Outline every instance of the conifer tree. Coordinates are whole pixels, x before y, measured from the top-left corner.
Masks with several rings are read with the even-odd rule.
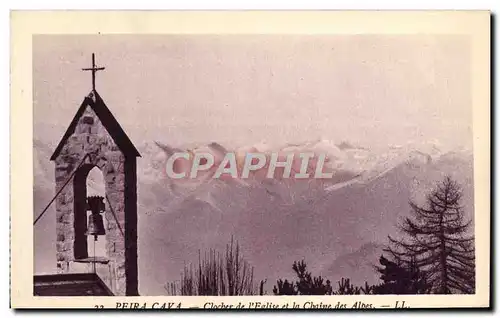
[[[416,265],[414,256],[408,264],[400,262],[391,261],[382,255],[379,260],[381,266],[377,266],[376,270],[381,274],[380,278],[383,282],[383,283],[374,287],[374,294],[424,294],[429,292],[429,286],[427,283],[425,274],[420,271]]]
[[[400,228],[406,237],[401,239],[389,237],[390,245],[387,250],[399,262],[409,264],[413,262],[417,269],[425,274],[432,293],[442,294],[459,293],[474,293],[475,287],[475,252],[473,235],[468,234],[471,222],[464,219],[462,203],[462,188],[448,176],[436,188],[427,195],[425,206],[420,206],[410,201],[413,216],[406,218]]]
[[[313,277],[311,273],[307,271],[307,266],[304,260],[299,262],[295,261],[292,267],[297,276],[298,280],[297,282],[288,282],[288,280],[283,281],[281,279],[277,281],[277,286],[275,285],[272,292],[276,295],[323,295],[332,294],[332,287],[329,280],[325,281],[321,276]]]

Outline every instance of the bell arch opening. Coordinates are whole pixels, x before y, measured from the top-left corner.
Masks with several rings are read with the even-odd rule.
[[[106,245],[107,243],[105,234],[108,227],[107,224],[107,220],[104,213],[106,204],[107,204],[106,199],[105,186],[103,174],[99,168],[95,166],[89,172],[86,180],[87,198],[87,204],[89,205],[86,212],[86,219],[88,220],[87,227],[87,248],[89,257],[102,258],[107,258]],[[99,207],[92,207],[92,197],[102,198],[102,203],[104,204],[101,211],[97,215],[93,210],[99,209]],[[92,233],[96,233],[93,236]]]
[[[78,262],[103,262],[107,261],[108,257],[106,249],[107,240],[106,238],[107,220],[105,216],[106,204],[106,192],[104,179],[104,175],[97,165],[83,164],[75,174],[74,181],[74,228],[75,232],[74,247],[74,259]]]

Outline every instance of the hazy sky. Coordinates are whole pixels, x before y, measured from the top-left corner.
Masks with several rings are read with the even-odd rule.
[[[103,36],[34,36],[33,41],[33,61],[35,138],[54,145],[58,142],[85,96],[91,89],[90,72],[82,72],[81,67],[90,67],[92,51],[96,53],[97,64],[107,68],[97,74],[97,90],[134,143],[139,145],[147,141],[158,140],[175,145],[216,141],[229,146],[254,144],[264,140],[271,143],[297,142],[322,138],[337,141],[348,140],[365,146],[404,144],[410,141],[417,143],[436,141],[451,147],[471,145],[471,107],[469,45],[467,38],[459,36],[378,36],[372,35],[326,36],[254,35],[250,36],[164,35],[154,36],[109,35]]]

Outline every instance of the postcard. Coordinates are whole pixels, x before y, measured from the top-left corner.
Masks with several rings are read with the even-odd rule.
[[[12,308],[42,308],[250,310],[346,310],[434,308],[489,308],[490,301],[490,12],[484,11],[247,11],[14,11],[11,15],[11,304]]]

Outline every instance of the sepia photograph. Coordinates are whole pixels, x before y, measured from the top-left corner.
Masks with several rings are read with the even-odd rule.
[[[411,302],[402,298],[379,305],[365,298],[338,301],[341,297],[438,295],[477,296],[477,271],[488,272],[489,255],[478,253],[478,241],[489,250],[489,238],[478,239],[478,214],[489,221],[489,209],[477,211],[479,193],[489,187],[478,168],[478,156],[490,156],[478,147],[484,135],[475,134],[474,58],[478,57],[471,34],[450,33],[271,33],[217,33],[37,34],[31,35],[32,189],[32,212],[24,215],[32,219],[32,274],[32,296],[63,301],[74,296],[165,296],[166,301],[128,303],[126,299],[110,302],[117,308],[182,308],[180,296],[261,296],[261,301],[230,302],[202,301],[190,308],[221,309],[332,309],[409,308]],[[299,296],[329,296],[303,302]],[[290,296],[285,306],[277,296]],[[475,106],[488,112],[488,103]]]

